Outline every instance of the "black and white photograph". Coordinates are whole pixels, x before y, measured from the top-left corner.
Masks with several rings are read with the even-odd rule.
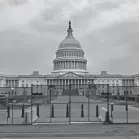
[[[0,138],[5,139],[72,139],[139,139],[139,48],[139,0],[0,0]]]

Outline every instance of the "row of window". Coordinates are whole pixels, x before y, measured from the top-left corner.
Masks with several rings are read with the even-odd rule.
[[[98,80],[98,82],[112,82],[110,81],[115,82],[119,82],[119,80]]]
[[[53,68],[58,69],[64,68],[73,69],[79,68],[82,69],[86,69],[85,63],[84,62],[80,62],[80,64],[78,61],[78,65],[76,62],[63,62],[62,64],[60,63],[55,63],[55,67]]]
[[[57,57],[64,57],[73,56],[82,57],[83,55],[83,53],[75,52],[63,52],[61,53],[57,53]]]

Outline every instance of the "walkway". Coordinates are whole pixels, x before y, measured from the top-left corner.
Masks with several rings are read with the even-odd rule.
[[[68,138],[69,137],[75,137],[83,139],[91,137],[95,137],[94,139],[100,139],[102,138],[96,138],[97,137],[103,137],[102,139],[112,139],[107,137],[113,137],[113,139],[127,139],[124,137],[134,136],[138,137],[137,139],[139,139],[139,130],[139,125],[116,125],[111,125],[93,124],[76,124],[68,125],[64,124],[62,125],[56,124],[58,125],[39,125],[35,126],[27,125],[29,126],[24,125],[20,126],[21,125],[15,125],[0,126],[0,138],[5,137],[37,137],[50,137],[48,138],[64,137]],[[132,138],[135,139],[137,138]]]

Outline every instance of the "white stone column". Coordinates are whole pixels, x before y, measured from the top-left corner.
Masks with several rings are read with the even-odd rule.
[[[57,64],[58,64],[58,70],[60,66],[60,65],[59,61]]]
[[[67,79],[67,85],[69,85],[69,79]]]
[[[80,70],[80,62],[78,62],[78,67]]]
[[[49,79],[47,79],[47,85],[51,84],[49,83]]]
[[[59,62],[59,70],[61,66],[61,62]]]
[[[61,61],[61,69],[63,69],[63,61]]]
[[[64,68],[63,61],[62,62],[62,70]]]
[[[14,79],[14,88],[16,86],[15,81]]]
[[[56,61],[56,69],[58,69],[58,65]]]
[[[46,85],[48,85],[48,82],[46,77],[45,84]],[[30,84],[31,84],[31,83],[30,82]]]
[[[12,80],[12,87],[14,87],[14,80]]]
[[[77,81],[79,81],[78,85],[79,84],[78,87],[79,85],[79,89],[81,85],[80,84],[80,79]]]
[[[59,63],[59,70],[61,66],[60,63],[59,61]]]
[[[60,79],[58,79],[58,85],[60,85]]]
[[[81,78],[80,81],[81,79],[80,83],[81,85],[80,85],[82,89],[82,80]]]
[[[77,88],[79,88],[79,79],[77,79]]]
[[[63,86],[63,79],[61,79],[61,86]]]
[[[65,84],[65,79],[63,79],[63,87]]]

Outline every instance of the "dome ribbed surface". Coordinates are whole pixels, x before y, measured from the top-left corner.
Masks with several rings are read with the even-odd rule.
[[[69,27],[67,31],[67,37],[60,43],[59,48],[60,49],[71,49],[69,48],[74,49],[82,49],[80,43],[74,38],[72,33],[73,31],[71,27],[71,22],[69,22]]]
[[[77,49],[75,48],[81,49],[81,45],[80,44],[77,40],[72,37],[68,37],[70,38],[66,38],[60,43],[59,48],[60,49],[74,48]]]

